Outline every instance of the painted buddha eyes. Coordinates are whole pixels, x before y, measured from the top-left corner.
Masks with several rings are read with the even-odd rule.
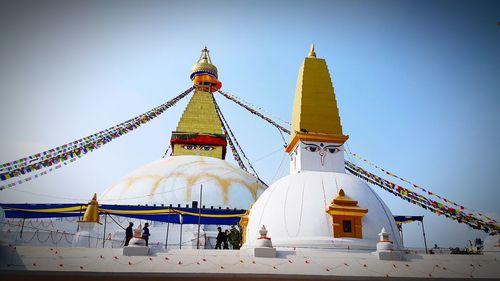
[[[212,146],[208,145],[194,145],[186,144],[188,145],[184,145],[181,147],[187,150],[195,150],[210,151],[216,149]]]
[[[204,145],[205,146],[201,146],[201,149],[204,151],[210,151],[216,149],[212,146]]]
[[[333,154],[340,151],[339,147],[341,146],[339,145],[330,145],[324,146],[322,143],[319,145],[314,144],[310,143],[303,143],[306,145],[305,148],[307,151],[312,152],[327,152]]]
[[[183,145],[182,147],[187,150],[194,150],[196,149],[196,145]]]
[[[311,152],[315,152],[319,150],[319,147],[315,145],[307,145],[305,148],[306,150]]]
[[[334,153],[339,152],[340,150],[339,148],[335,147],[326,146],[324,149],[328,152],[333,154]]]

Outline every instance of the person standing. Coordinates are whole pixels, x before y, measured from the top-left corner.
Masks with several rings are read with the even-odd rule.
[[[215,249],[221,249],[221,246],[223,242],[224,233],[222,231],[221,227],[217,227],[218,231],[218,233],[216,239],[216,245]]]
[[[237,229],[235,225],[233,225],[229,233],[229,242],[231,243],[232,247],[233,250],[237,250],[240,249],[241,243],[241,234],[239,230]]]
[[[228,243],[228,239],[229,231],[226,229],[224,232],[223,237],[223,241],[222,239],[223,245],[223,249],[229,249]]]
[[[150,234],[149,231],[149,227],[148,229],[149,224],[147,223],[145,223],[145,226],[143,228],[142,238],[145,240],[146,244],[146,246],[148,246],[148,242]]]
[[[124,246],[128,246],[129,244],[129,242],[133,236],[133,222],[130,222],[128,227],[126,228],[125,233],[125,242]]]

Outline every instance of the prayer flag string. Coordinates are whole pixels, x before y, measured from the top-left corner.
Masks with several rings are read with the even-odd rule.
[[[39,170],[50,167],[81,156],[99,148],[103,145],[132,131],[160,115],[167,109],[174,105],[192,91],[195,87],[190,88],[174,98],[161,105],[134,118],[100,132],[73,142],[51,149],[47,151],[26,157],[1,165],[2,171],[0,174],[0,181],[4,181],[18,177]],[[5,188],[14,186],[12,182],[11,184],[0,186],[0,190]],[[17,185],[30,180],[32,180],[27,178],[26,179],[17,181]]]
[[[219,107],[213,95],[212,96],[217,113],[221,122],[224,133],[228,137],[228,141],[230,145],[233,155],[238,163],[240,167],[246,171],[248,171],[246,167],[242,161],[236,148],[237,147],[241,153],[252,171],[254,176],[263,184],[267,187],[267,185],[261,180],[256,171],[247,157],[236,139]]]
[[[476,212],[478,215],[483,217],[490,221],[494,221],[494,219],[488,216],[478,212],[472,209],[468,208],[449,199],[434,193],[420,186],[393,173],[377,165],[356,153],[347,152],[351,155],[361,160],[371,166],[379,170],[383,173],[389,176],[400,180],[408,184],[412,187],[420,190],[431,196],[438,198],[447,204],[451,204],[458,208],[462,210],[468,210],[472,212]]]
[[[290,134],[290,130],[289,130],[278,124],[276,122],[265,116],[256,110],[249,106],[243,103],[236,97],[232,95],[221,90],[218,90],[218,92],[228,99],[234,102],[247,110],[251,113],[258,116],[259,117],[276,127],[280,130],[288,134]]]
[[[459,209],[453,208],[441,203],[435,201],[413,191],[407,189],[384,179],[361,168],[348,161],[345,161],[346,169],[349,173],[362,179],[370,183],[380,187],[398,197],[433,213],[438,215],[443,215],[448,218],[456,221],[459,223],[464,223],[475,229],[484,230],[482,231],[497,233],[500,231],[500,226],[494,221],[485,221],[475,214],[471,213],[466,213]]]

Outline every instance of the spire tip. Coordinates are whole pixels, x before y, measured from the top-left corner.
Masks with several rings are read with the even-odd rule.
[[[309,57],[317,58],[316,57],[316,55],[314,47],[314,43],[312,43],[310,49],[308,56]]]

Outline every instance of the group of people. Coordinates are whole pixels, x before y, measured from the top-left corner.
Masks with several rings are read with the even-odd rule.
[[[240,249],[241,245],[241,234],[239,230],[233,225],[230,231],[226,229],[224,232],[223,232],[221,227],[218,227],[218,234],[216,238],[216,245],[215,249],[229,249],[229,242],[231,245],[233,250],[235,250]]]
[[[130,241],[133,236],[133,222],[130,222],[128,227],[126,228],[125,233],[125,242],[124,246],[128,246]],[[149,223],[145,223],[145,225],[142,230],[142,239],[144,239],[146,243],[146,246],[148,246],[148,242],[150,234],[149,231]]]
[[[218,227],[218,234],[216,238],[216,245],[215,249],[229,249],[229,242],[231,245],[233,250],[237,250],[235,249],[240,249],[242,240],[241,233],[237,228],[233,225],[230,230],[227,229],[223,232],[221,227]],[[133,234],[133,227],[134,223],[130,222],[128,227],[125,230],[125,242],[124,246],[128,246],[130,241],[134,235]],[[146,243],[146,246],[148,246],[148,241],[150,236],[149,227],[149,223],[145,223],[145,225],[142,229],[142,239],[144,239]]]

